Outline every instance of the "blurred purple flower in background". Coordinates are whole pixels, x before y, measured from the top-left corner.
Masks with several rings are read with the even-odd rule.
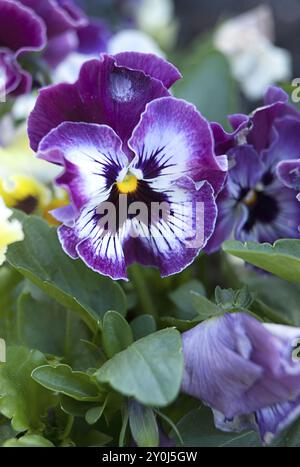
[[[234,129],[234,133],[226,133],[218,123],[212,124],[216,145],[217,154],[227,154],[229,159],[229,169],[227,183],[217,199],[219,213],[216,229],[207,246],[207,251],[212,252],[218,250],[221,244],[232,236],[236,239],[242,241],[268,242],[272,243],[281,238],[299,238],[300,213],[299,204],[296,198],[297,192],[297,186],[290,183],[284,184],[282,178],[279,174],[287,174],[287,164],[299,165],[300,145],[300,112],[288,104],[288,96],[280,88],[270,87],[265,96],[265,106],[257,109],[250,116],[242,115],[234,115],[230,117],[230,122]],[[297,178],[297,171],[292,170],[291,175]]]
[[[106,51],[109,38],[111,34],[104,22],[99,19],[88,18],[80,8],[71,0],[0,0],[0,94],[14,96],[30,92],[32,87],[40,73],[45,73],[45,64],[52,69],[56,68],[70,53],[77,52],[88,57],[93,54],[100,53]],[[36,58],[28,52],[42,52]],[[22,68],[19,64],[18,60],[22,55]]]
[[[0,0],[0,95],[18,95],[30,91],[32,83],[31,75],[26,71],[22,69],[18,62],[18,58],[22,55],[28,52],[39,51],[43,49],[46,43],[46,39],[45,26],[42,20],[31,10],[21,4],[21,3],[8,0]]]
[[[182,388],[183,392],[202,400],[214,410],[216,427],[226,431],[240,431],[251,428],[258,429],[264,442],[268,443],[300,414],[300,360],[293,357],[293,350],[299,342],[300,329],[287,326],[261,323],[254,318],[244,313],[232,313],[206,321],[183,334],[183,347],[185,366]]]

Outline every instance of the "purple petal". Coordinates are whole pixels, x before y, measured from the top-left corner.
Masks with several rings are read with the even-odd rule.
[[[198,189],[190,178],[185,177],[177,181],[168,191],[168,201],[171,214],[166,221],[161,221],[156,224],[152,224],[149,228],[137,226],[137,230],[142,234],[137,238],[128,238],[124,245],[124,250],[128,265],[136,262],[145,266],[149,266],[158,268],[162,277],[178,273],[192,263],[206,243],[213,231],[217,214],[213,191],[210,185],[206,182]]]
[[[78,214],[72,205],[67,205],[69,206],[64,206],[51,211],[50,212],[50,213],[58,222],[63,223],[67,226],[72,227],[74,224],[75,219],[78,217]]]
[[[275,86],[270,86],[267,90],[264,97],[264,102],[267,106],[278,103],[279,102],[288,103],[289,99],[288,94],[281,88],[279,88]]]
[[[81,10],[76,6],[72,0],[19,0],[25,5],[32,9],[41,18],[42,18],[46,25],[48,38],[52,38],[69,30],[76,29],[85,26],[87,23],[87,19]]]
[[[182,78],[182,76],[175,66],[163,59],[153,54],[148,54],[136,52],[126,52],[115,55],[117,65],[125,67],[134,70],[139,70],[144,72],[145,74],[162,82],[164,86],[168,89],[177,81]]]
[[[256,423],[262,439],[266,445],[268,444],[286,428],[294,422],[300,415],[300,396],[296,400],[292,401],[288,401],[262,409],[256,412]]]
[[[74,84],[60,84],[43,89],[40,93],[35,108],[31,114],[29,121],[29,135],[32,148],[36,151],[42,138],[61,123],[66,121],[96,123],[109,125],[125,143],[130,136],[140,117],[147,103],[157,98],[169,95],[168,91],[159,81],[149,77],[139,71],[133,71],[126,68],[116,66],[113,58],[105,55],[99,60],[92,60],[84,64],[80,73],[79,80]]]
[[[185,370],[181,389],[188,394],[201,399],[229,419],[239,415],[246,415],[269,406],[291,400],[300,395],[300,363],[292,361],[292,342],[287,342],[286,332],[280,337],[276,334],[271,332],[255,319],[243,313],[235,313],[212,319],[201,324],[183,334],[183,348],[185,360]],[[296,334],[300,334],[299,328]]]
[[[43,54],[43,58],[47,63],[51,69],[55,69],[70,53],[77,49],[78,45],[78,38],[76,32],[72,31],[68,31],[56,36],[48,41],[47,48]]]
[[[17,97],[21,95],[26,94],[30,92],[32,88],[32,78],[29,72],[20,69],[19,73],[19,77],[20,79],[18,85],[11,93],[12,96]]]
[[[89,24],[84,27],[80,28],[77,32],[79,43],[77,51],[82,54],[91,55],[97,54],[107,51],[107,45],[111,35],[111,33],[106,25],[103,21],[94,19],[89,21]]]
[[[0,72],[1,80],[0,87],[1,85],[0,92],[2,96],[4,93],[8,94],[17,89],[21,81],[21,72],[20,68],[12,54],[0,51]]]
[[[232,125],[233,125],[234,131],[230,133],[225,131],[219,123],[212,123],[211,126],[215,142],[215,150],[217,155],[221,155],[226,154],[234,147],[241,143],[246,137],[249,131],[248,132],[249,117],[237,115],[229,117]],[[237,126],[235,129],[235,124]]]
[[[300,159],[296,160],[286,161],[284,161],[280,163],[277,167],[277,172],[278,176],[282,182],[283,183],[288,187],[296,190],[300,190]]]
[[[57,155],[57,159],[51,161],[63,163],[65,167],[65,172],[58,178],[57,182],[69,190],[73,201],[78,210],[93,201],[95,206],[108,199],[107,188],[115,182],[119,172],[127,164],[127,159],[121,151],[122,142],[110,127],[92,124],[79,123],[63,123],[57,128],[51,131],[42,141],[40,147],[40,154],[42,158],[49,160],[47,151],[51,151],[51,156]]]
[[[209,254],[213,253],[219,250],[223,242],[229,239],[234,229],[237,220],[236,205],[235,200],[228,196],[228,192],[225,187],[218,196],[216,201],[218,210],[218,215],[215,229],[205,248],[205,252]]]
[[[300,118],[297,119],[292,117],[286,117],[277,120],[274,123],[272,131],[272,144],[269,150],[264,152],[264,160],[270,167],[280,161],[292,159],[300,159]]]
[[[265,168],[257,152],[249,145],[242,145],[234,149],[230,154],[230,163],[231,167],[229,173],[227,185],[231,196],[237,200],[241,197],[241,189],[245,189],[245,196],[249,190],[254,189],[261,179],[264,173]]]
[[[167,97],[169,98],[158,99],[149,104],[128,144],[139,157],[139,169],[149,171],[149,165],[151,169],[147,177],[153,178],[159,175],[175,180],[180,174],[190,176],[195,182],[208,181],[214,189],[217,194],[223,186],[227,173],[215,157],[212,134],[209,124],[199,113],[194,106],[178,99]]]
[[[128,220],[114,236],[109,233],[103,234],[103,228],[99,226],[96,211],[89,208],[83,209],[73,228],[61,227],[59,231],[60,240],[65,251],[73,258],[80,257],[91,269],[116,279],[127,279],[126,268],[134,262],[159,268],[162,277],[179,272],[189,265],[196,257],[213,230],[216,217],[216,209],[213,192],[209,184],[205,182],[198,190],[190,179],[185,178],[176,182],[176,186],[173,186],[174,193],[169,193],[169,205],[171,214],[167,221],[163,220],[148,226],[136,220]],[[195,227],[198,220],[203,231],[198,233]]]
[[[45,26],[43,22],[33,11],[19,3],[8,0],[0,0],[0,43],[2,48],[6,48],[12,51],[17,55],[25,51],[37,51],[43,49],[46,44]]]
[[[277,119],[289,116],[299,119],[300,115],[297,109],[284,102],[280,101],[265,107],[263,107],[255,111],[252,116],[252,129],[249,134],[248,143],[253,145],[258,152],[259,152],[268,148],[272,139],[272,132],[274,123]]]

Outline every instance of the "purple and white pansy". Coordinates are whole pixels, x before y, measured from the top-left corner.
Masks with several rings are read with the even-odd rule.
[[[236,240],[245,241],[268,242],[272,243],[281,238],[299,238],[300,213],[299,204],[296,198],[299,188],[300,124],[300,112],[288,104],[288,96],[280,89],[271,86],[267,92],[265,98],[265,106],[258,109],[250,116],[242,115],[234,115],[229,118],[234,130],[233,133],[226,133],[219,124],[212,124],[215,140],[217,154],[227,153],[229,161],[229,169],[227,182],[217,201],[219,214],[215,232],[207,246],[207,251],[212,252],[218,250],[222,242],[233,236]]]
[[[32,148],[44,159],[63,166],[65,170],[56,182],[68,190],[72,201],[71,206],[55,211],[55,215],[64,225],[59,228],[59,237],[65,251],[73,258],[81,258],[92,269],[116,279],[126,279],[126,267],[135,262],[159,268],[162,277],[179,272],[193,261],[213,233],[217,214],[215,198],[225,182],[227,163],[226,156],[215,157],[213,138],[210,126],[193,105],[172,97],[167,89],[181,76],[176,68],[169,63],[151,54],[123,53],[113,57],[104,55],[83,65],[78,81],[74,84],[59,84],[42,90],[29,120],[29,134]],[[107,227],[104,214],[107,205],[114,206],[117,220],[113,227]],[[152,206],[163,204],[168,207],[166,215],[160,212],[153,217]],[[141,204],[147,208],[143,218],[136,216]],[[127,215],[120,214],[122,202]]]
[[[300,329],[287,326],[261,323],[254,318],[244,313],[228,313],[220,317],[209,319],[183,334],[183,350],[185,363],[182,387],[183,392],[200,399],[213,409],[216,426],[223,431],[241,431],[249,428],[258,430],[264,443],[268,443],[300,415],[300,359],[299,355]]]

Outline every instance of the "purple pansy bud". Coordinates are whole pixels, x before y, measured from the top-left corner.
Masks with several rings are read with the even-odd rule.
[[[249,116],[239,114],[228,117],[234,131],[230,133],[225,132],[219,124],[212,124],[217,155],[227,153],[229,161],[229,169],[227,183],[217,199],[218,209],[217,227],[205,250],[211,252],[218,250],[224,241],[233,237],[238,240],[245,241],[267,242],[272,243],[281,238],[299,238],[300,213],[299,204],[296,198],[299,188],[300,128],[300,112],[288,104],[288,97],[284,91],[278,88],[270,87],[265,95],[265,106],[258,109]]]
[[[209,124],[192,105],[172,97],[167,89],[181,76],[173,65],[151,54],[125,53],[114,57],[106,55],[86,63],[82,67],[78,81],[74,84],[59,84],[42,90],[29,120],[29,134],[32,148],[37,151],[40,157],[64,167],[64,172],[56,182],[69,191],[72,202],[71,210],[54,213],[64,224],[59,230],[59,238],[66,253],[73,258],[80,258],[92,269],[116,279],[127,279],[126,268],[134,262],[158,268],[164,277],[181,271],[193,261],[213,233],[217,213],[215,202],[215,196],[223,186],[227,170],[226,157],[215,156],[212,132]],[[114,208],[105,225],[104,207]],[[140,211],[141,216],[137,219],[134,209]],[[160,208],[154,213],[155,206]]]
[[[299,415],[300,409],[300,361],[293,349],[300,343],[300,329],[286,326],[263,324],[245,313],[228,313],[220,317],[211,319],[182,334],[185,365],[182,387],[183,392],[200,399],[214,410],[216,424],[218,428],[228,431],[240,431],[249,427],[258,429],[264,442],[268,442]]]

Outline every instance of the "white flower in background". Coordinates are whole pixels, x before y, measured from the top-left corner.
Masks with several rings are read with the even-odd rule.
[[[136,21],[139,29],[154,37],[161,45],[167,48],[173,45],[177,34],[177,23],[174,14],[174,5],[173,0],[141,0],[136,7]]]
[[[62,61],[58,67],[55,70],[52,75],[52,79],[55,84],[57,84],[62,82],[73,83],[78,79],[79,72],[83,64],[87,61],[96,57],[92,55],[91,56],[83,54],[77,52],[73,52],[68,55],[66,59]]]
[[[13,106],[12,111],[12,115],[15,119],[20,121],[22,120],[26,120],[33,109],[35,105],[37,97],[37,93],[33,92],[29,93],[19,96],[16,100]]]
[[[134,29],[127,29],[115,34],[109,42],[108,49],[108,53],[112,55],[119,53],[128,51],[135,52],[152,53],[164,58],[165,56],[164,52],[160,48],[156,41],[150,36],[144,32]]]
[[[0,266],[3,264],[6,258],[5,257],[7,251],[7,247],[11,244],[20,241],[22,241],[24,237],[22,229],[22,226],[20,222],[16,220],[10,220],[11,214],[12,216],[12,211],[8,209],[4,203],[3,199],[0,196]]]
[[[273,43],[274,39],[274,23],[272,11],[268,6],[263,5],[255,9],[231,19],[225,22],[217,31],[214,38],[214,43],[215,47],[227,56],[230,62],[234,76],[240,83],[243,91],[249,99],[260,99],[269,85],[280,81],[284,81],[290,79],[292,66],[291,59],[291,55],[287,50],[276,47]]]

